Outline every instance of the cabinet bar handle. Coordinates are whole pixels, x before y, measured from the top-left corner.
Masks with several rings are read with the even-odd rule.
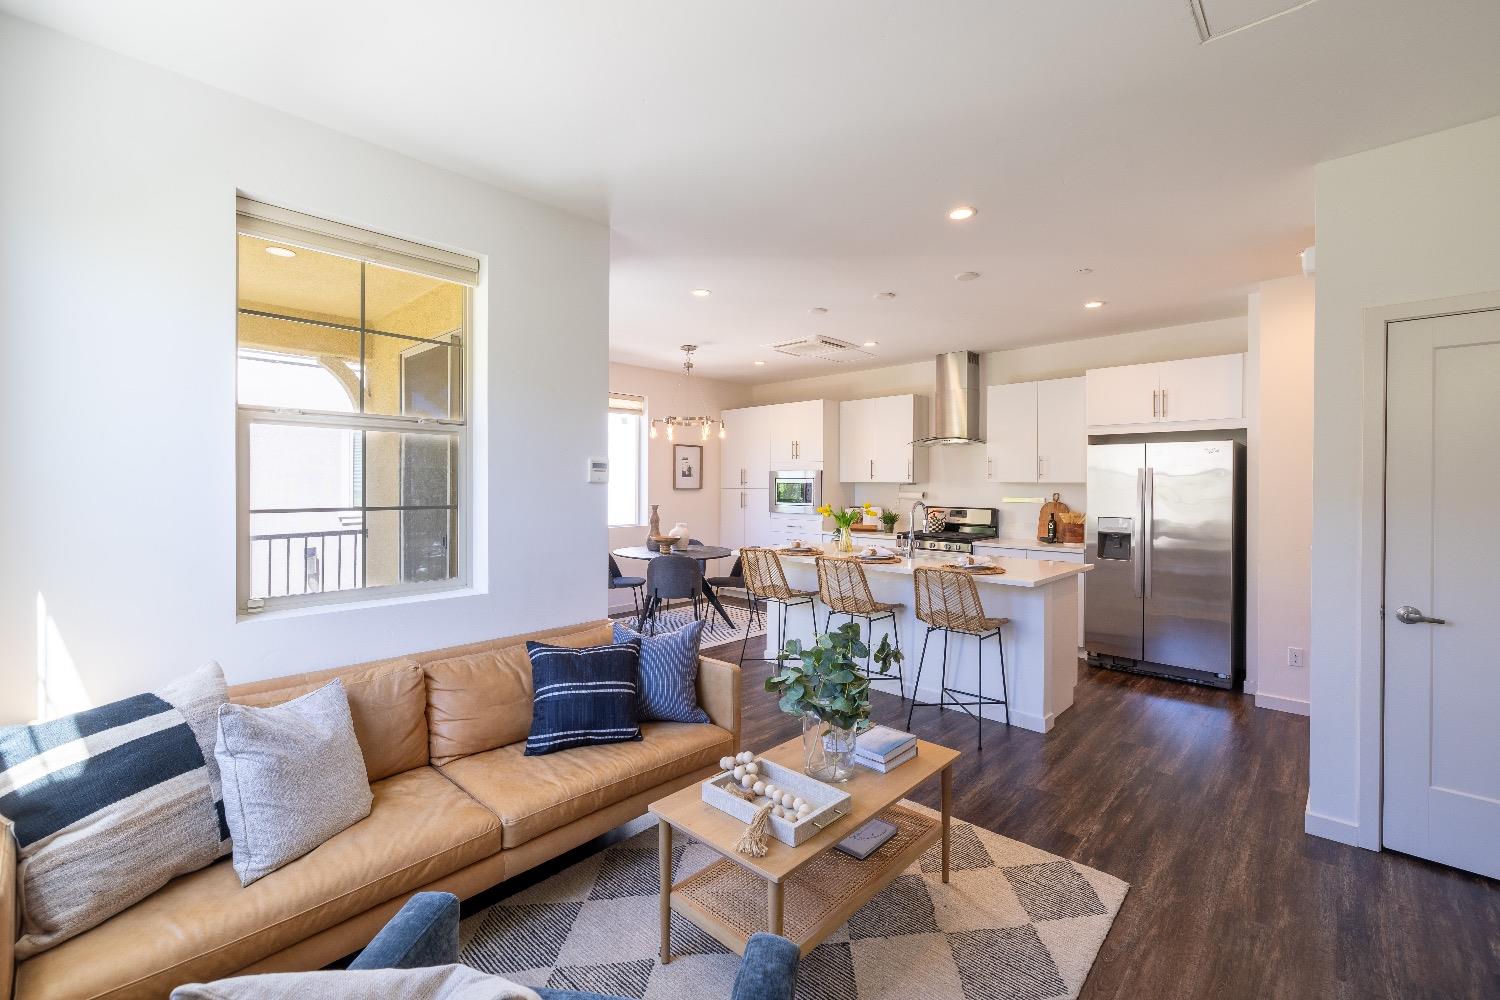
[[[1161,389],[1161,415],[1163,419],[1167,418],[1168,402],[1168,391],[1165,389]]]
[[[1036,469],[1038,481],[1041,481],[1042,477],[1042,457],[1039,453],[1037,457],[1037,467]]]
[[[874,462],[872,458],[869,462],[869,478],[873,481],[875,477],[874,466]]]
[[[913,475],[912,460],[909,459],[907,463],[907,481],[909,482],[913,479]]]
[[[987,467],[986,478],[993,478],[993,459],[987,457]]]
[[[1160,390],[1153,390],[1153,419],[1160,417]]]

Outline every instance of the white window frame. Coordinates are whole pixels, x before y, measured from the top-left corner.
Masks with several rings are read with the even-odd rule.
[[[646,397],[633,394],[611,391],[608,396],[608,413],[628,413],[639,418],[637,453],[637,493],[636,520],[632,522],[615,523],[607,517],[607,528],[640,527],[645,524],[645,515],[649,507],[649,484],[650,462],[648,433],[649,421]],[[626,404],[617,406],[617,401]],[[615,470],[611,469],[612,478]]]
[[[454,268],[440,270],[413,258],[406,269],[463,285],[463,330],[458,391],[464,417],[460,420],[366,413],[344,413],[239,404],[236,379],[236,611],[238,620],[252,619],[265,612],[305,609],[336,609],[389,600],[468,590],[472,585],[475,555],[472,475],[473,452],[469,418],[474,409],[473,346],[475,340],[473,290],[478,283],[478,260],[427,248],[431,252],[474,263],[473,274]],[[316,593],[251,599],[252,578],[250,516],[250,428],[256,424],[330,427],[339,429],[412,433],[437,433],[457,437],[457,466],[453,471],[457,516],[457,574],[446,580],[360,587]],[[363,254],[347,234],[362,234],[371,238],[370,248],[397,242],[345,226],[325,237],[314,226],[334,227],[339,225],[241,199],[236,233],[263,237],[258,218],[274,210],[282,220],[300,221],[300,226],[285,225],[275,240],[319,252],[356,257],[369,263],[400,268],[402,259],[383,249]],[[236,332],[235,350],[238,355],[239,338]],[[402,243],[402,249],[420,245]]]

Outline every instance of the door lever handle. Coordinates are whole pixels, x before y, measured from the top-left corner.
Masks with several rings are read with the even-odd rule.
[[[1404,624],[1447,624],[1446,619],[1426,616],[1422,611],[1414,607],[1407,605],[1398,608],[1395,613],[1396,619]]]

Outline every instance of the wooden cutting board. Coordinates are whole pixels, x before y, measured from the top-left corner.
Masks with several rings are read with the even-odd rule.
[[[1067,513],[1071,509],[1061,501],[1059,493],[1053,493],[1051,499],[1043,504],[1039,513],[1037,532],[1037,540],[1045,540],[1047,535],[1047,524],[1049,515]]]

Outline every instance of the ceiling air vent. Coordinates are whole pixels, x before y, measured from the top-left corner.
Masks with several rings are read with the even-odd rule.
[[[1187,0],[1201,40],[1207,42],[1296,11],[1309,6],[1318,0]]]
[[[869,353],[860,349],[851,343],[827,336],[817,335],[768,345],[769,349],[788,356],[840,363],[870,357]]]

